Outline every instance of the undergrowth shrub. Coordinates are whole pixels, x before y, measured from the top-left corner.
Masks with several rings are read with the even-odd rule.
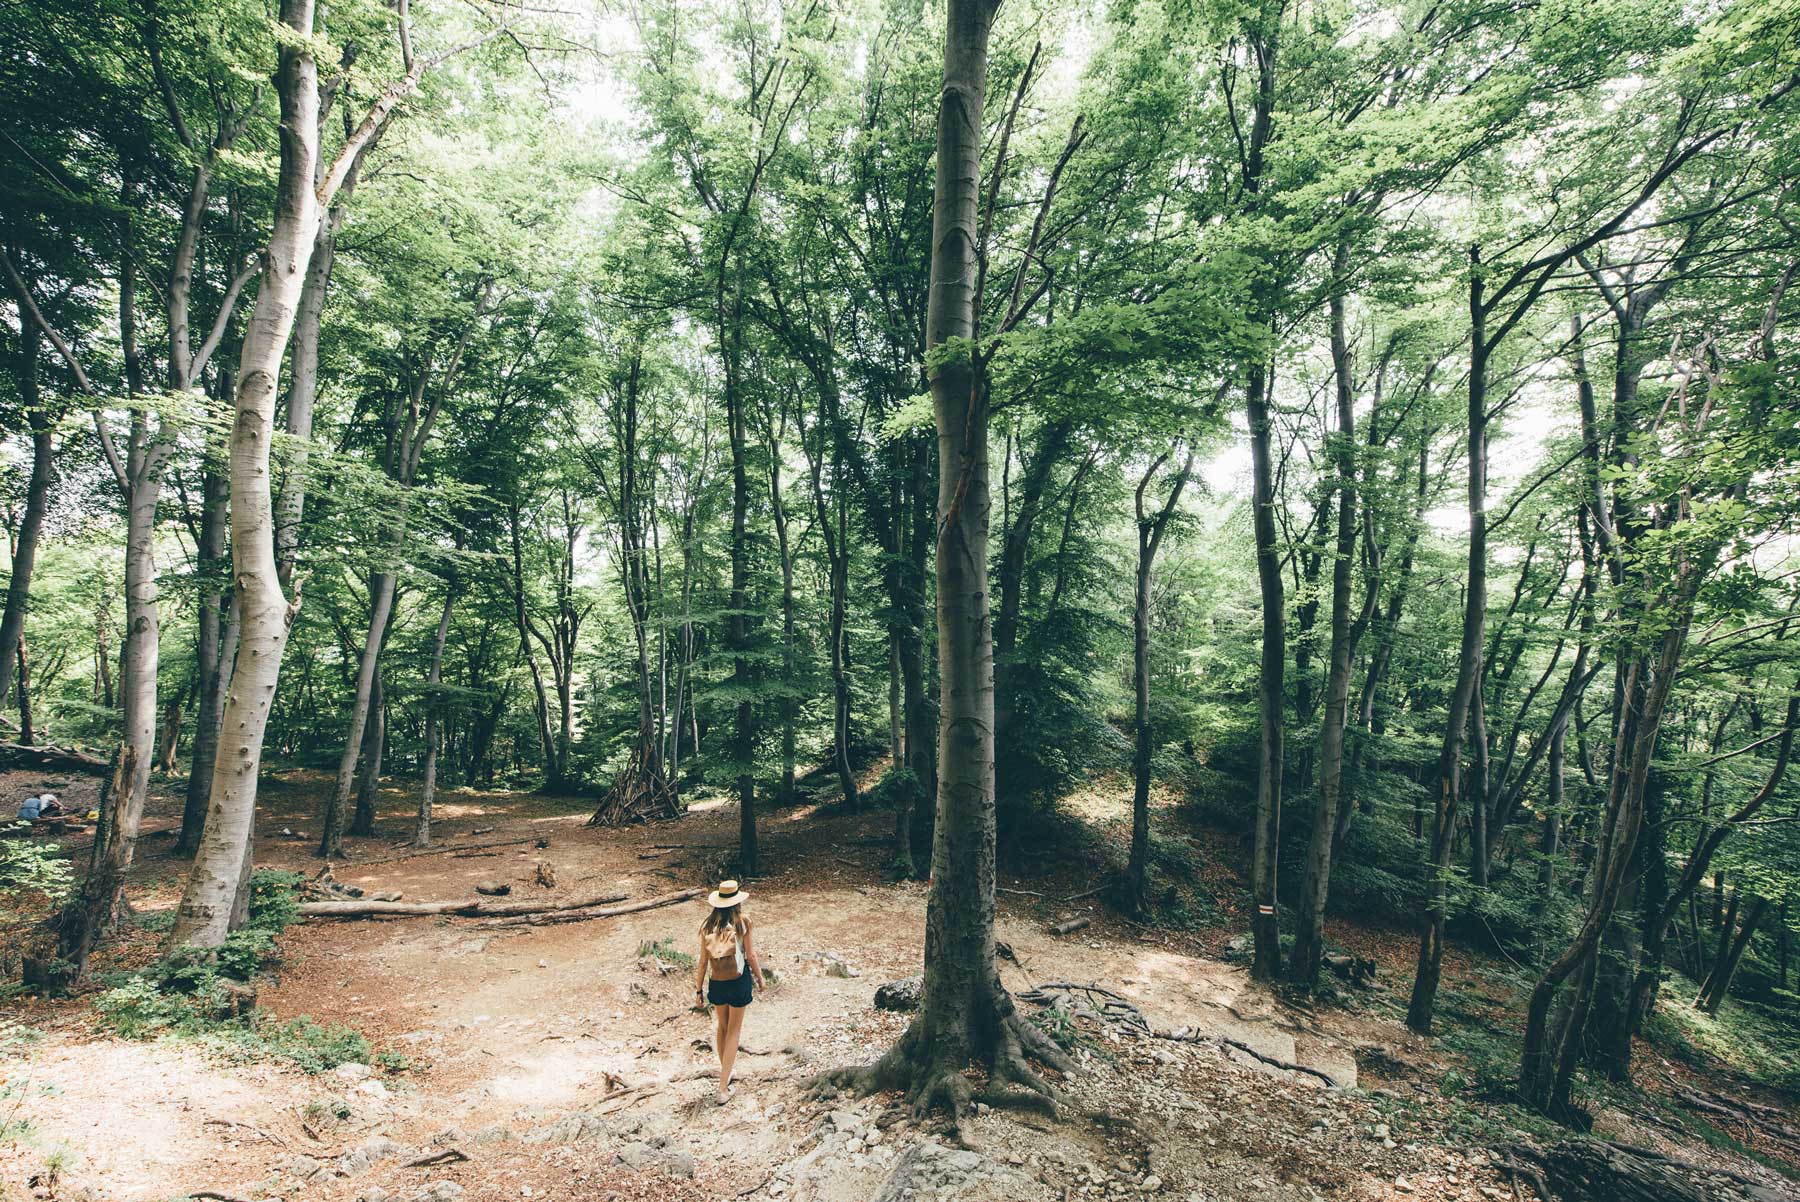
[[[692,968],[697,963],[693,955],[675,949],[673,936],[669,936],[658,940],[645,940],[640,942],[637,952],[638,958],[654,958],[684,968]]]
[[[298,916],[300,874],[259,869],[252,878],[249,920],[243,928],[230,934],[220,948],[177,947],[142,969],[118,976],[93,1004],[100,1025],[125,1038],[177,1037],[190,1039],[235,1059],[282,1059],[312,1074],[350,1062],[369,1062],[373,1052],[367,1039],[353,1028],[301,1018],[280,1023],[255,1009],[254,978],[279,955],[275,936]]]

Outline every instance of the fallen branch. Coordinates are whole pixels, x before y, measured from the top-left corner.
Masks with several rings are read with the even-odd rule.
[[[1226,1037],[1217,1037],[1217,1041],[1222,1045],[1236,1049],[1267,1065],[1287,1071],[1309,1075],[1318,1079],[1328,1088],[1339,1088],[1339,1084],[1331,1075],[1314,1067],[1286,1061],[1263,1053],[1246,1043]]]
[[[690,888],[641,902],[620,906],[563,905],[555,906],[536,905],[525,911],[506,911],[493,908],[482,910],[483,914],[508,914],[512,916],[494,920],[486,925],[495,926],[545,925],[609,918],[682,903],[707,893],[705,888]]]
[[[1079,893],[1067,896],[1062,900],[1066,903],[1085,899],[1096,895],[1102,892],[1107,886],[1103,884]]]
[[[1287,1061],[1264,1053],[1242,1041],[1227,1037],[1183,1029],[1173,1031],[1151,1031],[1154,1037],[1177,1042],[1196,1043],[1212,1043],[1237,1050],[1266,1065],[1288,1072],[1308,1075],[1318,1079],[1328,1088],[1342,1088],[1330,1074],[1314,1067]]]
[[[429,856],[474,851],[534,842],[537,836],[523,838],[458,845],[447,843],[423,849],[418,849],[401,854],[356,861],[345,860],[345,866],[359,868]]]
[[[486,900],[442,902],[385,902],[365,900],[312,902],[300,904],[299,912],[302,917],[340,918],[359,918],[379,916],[419,916],[446,915],[468,917],[517,916],[586,908],[624,900],[629,894],[615,893],[558,901],[505,902]],[[694,889],[686,892],[678,901],[696,895],[703,890]],[[643,903],[642,909],[651,904],[669,904],[663,901],[658,903]]]
[[[443,1164],[463,1162],[470,1159],[468,1155],[457,1148],[451,1147],[435,1153],[429,1154],[407,1162],[403,1167],[408,1168],[425,1167]]]
[[[272,1143],[284,1148],[288,1146],[286,1141],[253,1125],[233,1120],[214,1118],[208,1118],[203,1121],[203,1126],[219,1126],[231,1128],[240,1128],[251,1132],[260,1137],[266,1142]]]
[[[217,1191],[209,1190],[191,1192],[187,1197],[193,1200],[213,1200],[213,1202],[250,1202],[247,1199]]]

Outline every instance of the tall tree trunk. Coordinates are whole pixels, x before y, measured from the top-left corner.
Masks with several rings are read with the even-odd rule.
[[[1467,510],[1470,523],[1461,646],[1456,680],[1451,696],[1434,783],[1436,796],[1426,887],[1425,918],[1407,1019],[1408,1028],[1421,1034],[1430,1034],[1443,956],[1449,905],[1449,867],[1454,835],[1464,741],[1481,675],[1485,635],[1487,560],[1486,537],[1486,398],[1488,360],[1492,349],[1487,337],[1483,271],[1478,247],[1472,247],[1468,305],[1471,321],[1471,352],[1468,388],[1468,477]]]
[[[781,773],[777,796],[782,804],[792,804],[796,793],[798,704],[796,670],[796,635],[793,551],[788,530],[788,520],[780,480],[780,450],[772,446],[769,466],[771,510],[777,536],[777,548],[781,571],[781,588],[780,601],[782,626],[781,661],[783,692],[780,704],[781,736]]]
[[[223,461],[215,465],[210,454],[202,477],[202,512],[196,551],[196,574],[202,577],[196,646],[197,695],[195,725],[178,852],[192,856],[200,844],[218,743],[218,721],[223,709],[221,666],[221,647],[224,595],[215,579],[227,571],[225,546],[229,498],[229,479]],[[208,448],[223,457],[223,445]]]
[[[226,695],[205,829],[177,914],[171,942],[212,948],[224,942],[248,869],[263,738],[275,692],[293,609],[280,584],[275,557],[269,462],[279,375],[317,230],[319,201],[312,184],[319,150],[317,69],[310,51],[314,0],[281,0],[280,20],[290,36],[279,39],[276,84],[281,110],[281,162],[265,271],[243,340],[230,446],[231,555],[241,628],[238,651]]]
[[[1270,383],[1267,366],[1259,362],[1251,366],[1246,389],[1246,403],[1252,452],[1253,518],[1261,608],[1261,650],[1257,692],[1260,730],[1252,877],[1253,978],[1270,982],[1279,975],[1281,959],[1278,890],[1281,794],[1284,763],[1284,677],[1286,658],[1286,601],[1276,520],[1271,414],[1267,392]]]
[[[455,577],[450,577],[445,583],[445,597],[434,639],[425,692],[426,711],[424,737],[425,744],[420,801],[418,805],[413,842],[416,847],[430,846],[432,815],[436,788],[441,741],[441,713],[443,709],[443,699],[440,694],[443,656],[457,592]]]
[[[939,450],[938,535],[936,550],[938,648],[941,689],[937,809],[927,914],[921,1009],[906,1033],[874,1067],[855,1076],[864,1088],[902,1088],[921,1105],[942,1105],[959,1117],[972,1102],[964,1071],[972,1058],[989,1063],[988,1100],[1007,1101],[1015,1089],[1044,1105],[1048,1089],[1024,1060],[1027,1052],[1061,1069],[1071,1065],[1058,1048],[1017,1014],[995,966],[994,690],[987,565],[990,508],[988,486],[988,404],[981,367],[968,349],[976,332],[977,215],[988,39],[996,4],[991,0],[949,0],[937,143],[931,278],[927,314],[927,348],[951,344],[952,353],[933,366],[930,380]]]
[[[1308,990],[1315,987],[1324,952],[1324,919],[1341,808],[1348,815],[1343,796],[1345,746],[1352,658],[1370,609],[1353,621],[1351,613],[1352,578],[1358,526],[1354,414],[1354,389],[1342,283],[1348,275],[1348,246],[1339,245],[1333,276],[1339,283],[1329,300],[1331,353],[1334,365],[1337,429],[1332,446],[1336,474],[1337,524],[1332,569],[1327,680],[1320,741],[1319,785],[1314,811],[1298,918],[1288,976],[1291,982]],[[1375,593],[1372,581],[1368,595],[1372,603]]]
[[[362,763],[357,784],[354,814],[347,833],[361,837],[369,837],[376,833],[375,824],[379,785],[386,740],[387,717],[383,679],[378,665],[372,688],[368,720],[365,725],[362,749]]]
[[[555,756],[555,742],[550,725],[548,697],[543,674],[532,645],[531,620],[526,604],[522,555],[521,517],[518,504],[514,502],[509,509],[512,556],[512,589],[515,606],[515,622],[518,630],[522,655],[525,660],[533,683],[536,721],[540,745],[540,761],[546,776],[542,786],[544,792],[562,792],[567,784],[561,778]]]
[[[1148,911],[1149,803],[1154,736],[1150,714],[1149,676],[1150,596],[1154,561],[1192,469],[1194,454],[1189,449],[1163,506],[1154,514],[1145,512],[1145,491],[1170,454],[1166,452],[1156,458],[1140,482],[1135,495],[1137,540],[1133,619],[1134,743],[1134,780],[1132,836],[1126,879],[1127,906],[1136,914]]]
[[[37,376],[42,333],[32,322],[23,321],[20,332],[20,349],[16,379],[32,442],[32,462],[26,490],[26,499],[12,550],[9,579],[3,616],[0,620],[0,708],[12,688],[15,663],[23,663],[22,640],[31,579],[49,497],[49,488],[55,476],[54,437],[57,413],[45,406]],[[20,690],[22,711],[26,706],[24,690]]]
[[[900,672],[903,764],[913,778],[915,790],[901,798],[895,814],[895,868],[902,873],[922,877],[929,869],[921,857],[932,841],[933,803],[937,790],[936,712],[930,694],[924,645],[925,605],[925,555],[931,544],[934,504],[927,483],[930,451],[922,439],[910,437],[895,441],[893,475],[905,484],[891,510],[892,541],[885,554],[884,579],[889,611],[889,632]]]
[[[754,878],[760,871],[756,810],[754,765],[756,736],[749,621],[750,551],[747,521],[749,500],[747,428],[738,375],[741,325],[737,311],[727,317],[725,274],[721,268],[717,301],[720,343],[725,363],[725,401],[732,474],[732,509],[730,543],[730,615],[727,622],[727,638],[732,667],[731,682],[736,699],[733,722],[732,757],[736,767],[735,790],[739,806],[739,874]],[[741,283],[734,309],[741,309]]]

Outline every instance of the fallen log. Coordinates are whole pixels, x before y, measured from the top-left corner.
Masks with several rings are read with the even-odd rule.
[[[1698,1167],[1640,1155],[1635,1150],[1596,1140],[1570,1139],[1544,1148],[1522,1142],[1507,1150],[1520,1161],[1538,1167],[1557,1202],[1713,1202],[1714,1194],[1684,1172]]]
[[[1066,935],[1085,928],[1091,924],[1092,919],[1088,917],[1082,917],[1054,924],[1049,929],[1051,934],[1059,936]]]
[[[536,907],[530,912],[495,918],[488,926],[535,926],[603,919],[677,904],[705,894],[706,888],[691,888],[645,901],[622,906],[585,906],[552,908]]]
[[[504,902],[486,900],[435,902],[383,902],[371,900],[304,902],[299,907],[300,917],[339,918],[358,918],[378,916],[419,916],[442,915],[469,917],[489,917],[521,915],[560,910],[580,909],[624,900],[629,894],[611,893],[559,901]],[[687,890],[682,899],[693,896],[704,890]]]
[[[73,749],[48,746],[25,745],[9,742],[0,742],[0,769],[30,769],[78,772],[94,775],[104,775],[110,770],[108,762]]]
[[[422,849],[418,849],[400,854],[359,861],[349,860],[343,861],[346,868],[361,868],[427,856],[482,850],[495,847],[512,846],[536,841],[537,836],[522,838],[474,843],[457,844],[445,843]]]

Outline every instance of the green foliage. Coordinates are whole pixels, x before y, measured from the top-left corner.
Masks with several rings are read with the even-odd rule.
[[[29,824],[7,822],[0,830],[0,960],[14,959],[38,922],[68,897],[74,884],[72,863],[60,854],[60,844],[31,836]]]
[[[1671,981],[1664,986],[1658,1004],[1647,1025],[1645,1035],[1659,1051],[1710,1072],[1714,1062],[1778,1090],[1800,1089],[1800,1021],[1796,1021],[1791,995],[1771,1006],[1731,1000],[1714,1016],[1694,1008],[1684,990]]]
[[[696,962],[695,957],[674,947],[674,938],[670,936],[657,940],[647,940],[640,942],[637,953],[639,959],[652,958],[672,964],[684,969],[693,968]]]
[[[351,1028],[301,1017],[282,1024],[253,1008],[253,978],[277,955],[276,935],[297,917],[299,874],[259,868],[252,877],[249,921],[216,949],[176,947],[150,965],[121,979],[97,997],[93,1005],[100,1025],[128,1039],[167,1037],[190,1039],[233,1058],[282,1060],[313,1074],[347,1062],[369,1062],[373,1051],[366,1038]]]
[[[873,787],[866,791],[865,797],[869,804],[886,808],[897,808],[903,805],[916,805],[928,800],[918,779],[908,767],[902,766],[889,766]]]
[[[309,1075],[324,1072],[346,1063],[371,1063],[376,1057],[367,1038],[352,1028],[339,1024],[321,1024],[304,1016],[281,1024],[260,1015],[247,1020],[214,1027],[204,1033],[202,1043],[235,1058],[250,1060],[267,1059],[288,1062]]]

